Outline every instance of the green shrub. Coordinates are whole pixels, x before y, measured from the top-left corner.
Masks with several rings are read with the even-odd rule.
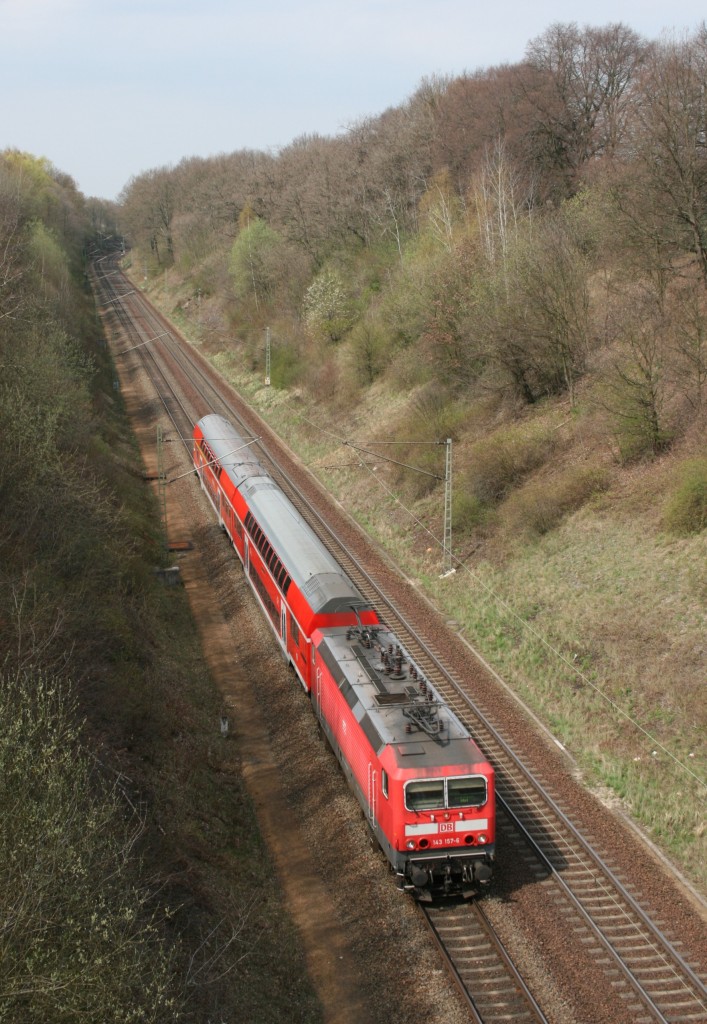
[[[494,509],[481,501],[475,496],[465,491],[456,490],[453,495],[452,513],[455,535],[470,533],[475,530],[486,528],[494,517]]]
[[[409,500],[419,500],[443,485],[445,471],[447,439],[458,437],[465,413],[464,405],[442,389],[431,387],[422,388],[410,404],[406,414],[400,416],[397,422],[394,437],[398,444],[387,452],[399,464],[392,469],[396,489],[403,491]]]
[[[653,457],[668,449],[673,436],[667,431],[655,429],[638,415],[630,416],[627,412],[618,423],[615,429],[615,438],[620,466],[627,466]]]
[[[261,303],[269,301],[277,287],[280,253],[282,242],[280,236],[263,220],[255,217],[241,229],[232,246],[229,265],[235,296],[240,299],[254,299],[256,307]]]
[[[311,337],[333,343],[340,341],[354,323],[356,317],[353,303],[342,276],[336,269],[324,268],[311,283],[306,291],[303,306],[303,320]]]
[[[386,369],[390,361],[391,341],[375,318],[369,317],[356,324],[351,335],[351,355],[357,379],[361,386],[370,386]]]
[[[304,374],[305,362],[301,354],[292,345],[279,345],[272,350],[271,363],[271,383],[274,388],[285,389],[295,386]]]
[[[673,494],[666,506],[664,518],[665,526],[671,533],[682,536],[700,533],[707,525],[707,458],[696,458],[685,462],[679,467],[677,484]]]
[[[555,528],[565,516],[577,510],[595,494],[606,489],[609,483],[609,474],[600,467],[572,467],[558,478],[532,481],[510,497],[503,510],[502,517],[507,529],[512,532],[541,535]]]
[[[551,455],[555,447],[553,435],[547,428],[512,427],[479,441],[473,446],[464,480],[465,488],[483,504],[494,504],[499,502],[530,473],[544,464]]]

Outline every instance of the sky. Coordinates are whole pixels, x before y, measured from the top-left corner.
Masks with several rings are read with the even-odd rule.
[[[599,27],[620,21],[650,41],[667,34],[692,34],[706,17],[704,0],[686,0],[672,5],[654,0],[597,0],[585,5],[559,0],[252,0],[0,0],[0,150],[15,148],[49,160],[60,171],[71,176],[83,194],[113,200],[133,177],[152,169],[176,165],[184,157],[206,157],[242,149],[276,151],[303,134],[337,135],[356,121],[404,103],[428,76],[451,76],[522,60],[528,42],[559,21]]]

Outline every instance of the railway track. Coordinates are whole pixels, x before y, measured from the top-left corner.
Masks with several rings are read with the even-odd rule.
[[[344,538],[339,537],[310,506],[293,474],[273,466],[266,450],[261,454],[302,514],[330,548],[362,592],[373,601],[384,618],[470,730],[496,769],[499,814],[499,845],[524,864],[529,877],[545,889],[547,901],[568,933],[573,934],[587,964],[621,1003],[631,1021],[694,1022],[707,1020],[707,989],[702,978],[628,890],[596,845],[573,825],[569,811],[523,763],[505,741],[491,711],[466,692],[464,680],[448,669],[437,638],[423,635],[398,611],[396,598],[388,596],[386,572],[374,580]],[[217,411],[238,422],[246,434],[255,432],[252,418],[223,397],[214,373],[190,352],[182,349],[163,318],[151,309],[139,292],[130,292],[124,279],[110,276],[103,301],[118,308],[115,314],[126,340],[145,358],[158,391],[164,391],[177,435],[188,438],[194,420],[207,411]],[[466,997],[474,1020],[544,1020],[542,1013],[512,967],[490,924],[480,920],[483,904],[435,909],[425,917],[448,961],[449,968]],[[190,379],[187,401],[178,398],[186,374]]]
[[[511,1020],[517,1024],[535,1024],[546,1019],[486,915],[481,902],[422,905],[420,910],[460,990],[467,1000],[473,1020],[486,1024]]]

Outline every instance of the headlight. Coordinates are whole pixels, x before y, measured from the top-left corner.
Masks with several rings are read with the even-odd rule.
[[[415,848],[416,844],[414,840],[410,839],[406,841],[406,847],[411,850]]]
[[[479,844],[486,844],[487,842],[487,838],[486,834],[482,833],[478,835],[477,840]]]

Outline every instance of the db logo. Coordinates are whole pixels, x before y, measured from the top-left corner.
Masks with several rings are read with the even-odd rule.
[[[451,822],[447,823],[440,823],[440,833],[445,833],[454,832],[454,823]]]

